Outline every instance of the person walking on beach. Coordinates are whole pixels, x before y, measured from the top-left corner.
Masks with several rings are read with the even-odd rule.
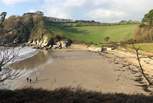
[[[29,82],[29,78],[27,76],[26,81],[27,79],[27,84]]]
[[[30,77],[29,81],[31,85],[32,82],[32,79]]]

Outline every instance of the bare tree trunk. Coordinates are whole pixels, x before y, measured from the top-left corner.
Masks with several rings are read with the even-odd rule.
[[[134,47],[134,49],[135,49],[138,62],[140,69],[140,71],[143,76],[147,82],[148,87],[149,86],[153,84],[152,83],[149,78],[148,78],[144,72],[144,70],[142,66],[141,61],[139,55],[139,50],[141,49]]]

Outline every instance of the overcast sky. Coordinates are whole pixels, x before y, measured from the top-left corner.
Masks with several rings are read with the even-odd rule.
[[[4,11],[8,12],[8,15],[22,15],[23,13],[31,11],[31,12],[39,10],[44,12],[46,14],[44,15],[55,17],[63,18],[78,19],[82,19],[95,20],[103,22],[116,22],[122,20],[130,20],[128,19],[137,20],[141,20],[145,13],[149,11],[151,9],[153,9],[153,0],[0,0],[0,10],[1,12]]]

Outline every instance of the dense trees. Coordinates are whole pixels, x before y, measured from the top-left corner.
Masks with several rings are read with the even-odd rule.
[[[145,15],[142,21],[142,22],[138,28],[137,29],[135,33],[135,40],[137,40],[139,42],[152,42],[153,38],[153,10],[151,10],[146,14]]]
[[[151,10],[146,14],[145,15],[142,21],[142,22],[152,26],[153,24],[153,9]]]
[[[0,37],[0,43],[1,45],[6,44],[16,44],[28,42],[30,40],[35,40],[44,41],[44,38],[46,41],[50,41],[49,40],[45,38],[49,38],[52,37],[53,34],[49,32],[46,28],[44,22],[45,24],[43,13],[44,12],[38,11],[34,13],[26,13],[22,16],[11,16],[5,20],[3,24],[3,28],[1,28]]]

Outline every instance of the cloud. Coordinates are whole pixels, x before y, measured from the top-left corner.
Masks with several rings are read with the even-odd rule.
[[[30,2],[36,1],[34,0],[0,0],[6,5],[13,5],[21,3]]]
[[[88,0],[44,0],[44,3],[42,7],[42,10],[45,11],[46,15],[55,17],[64,18],[72,18],[71,13],[79,7],[80,7]]]
[[[68,12],[68,10],[65,9],[67,8],[60,8],[54,7],[50,7],[50,9],[46,8],[44,8],[45,12],[48,16],[62,18],[71,18],[71,16]],[[67,12],[66,12],[66,11],[67,11]]]
[[[82,19],[86,18],[89,19],[93,19],[103,21],[110,21],[126,19],[138,19],[140,20],[146,12],[152,8],[153,8],[153,0],[114,0],[44,0],[43,9],[41,10],[44,10],[48,16],[62,17],[67,18],[75,18],[75,19],[83,17]]]
[[[69,7],[80,7],[81,6],[87,2],[87,0],[62,0],[66,2],[63,3],[64,6]]]
[[[145,13],[146,13],[151,9],[153,9],[153,0],[1,0],[4,4],[8,5],[12,5],[16,6],[16,4],[28,4],[29,10],[33,9],[36,10],[42,10],[48,16],[63,18],[84,19],[94,19],[99,21],[108,22],[117,21],[125,19],[128,20],[130,19],[141,20]],[[37,6],[38,7],[34,8],[36,4]]]
[[[98,20],[103,19],[105,19],[108,18],[106,19],[115,18],[125,17],[126,15],[127,14],[121,11],[108,10],[102,9],[96,9],[94,10],[93,10],[90,12],[88,14],[89,17],[95,19],[100,19]]]

